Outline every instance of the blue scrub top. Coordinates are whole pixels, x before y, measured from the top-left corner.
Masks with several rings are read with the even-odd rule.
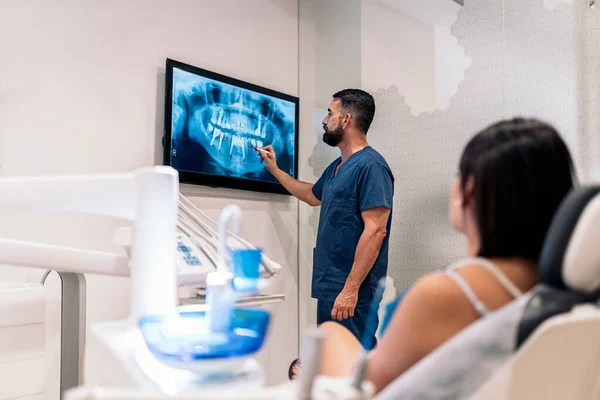
[[[313,258],[312,298],[333,302],[341,291],[352,268],[357,245],[364,228],[361,213],[372,208],[380,207],[393,208],[394,178],[392,172],[384,158],[373,148],[368,146],[349,157],[334,176],[336,166],[341,162],[341,157],[331,163],[313,187],[313,193],[321,202],[320,218]],[[387,234],[383,242],[378,256],[372,268],[359,289],[359,304],[369,302],[373,297],[378,281],[387,274],[388,260],[388,246],[392,218],[391,213],[387,225]]]

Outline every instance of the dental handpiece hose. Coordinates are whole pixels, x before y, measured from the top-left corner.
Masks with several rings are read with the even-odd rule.
[[[382,298],[385,287],[385,277],[380,279],[368,313],[365,329],[361,343],[362,347],[355,366],[356,369],[353,376],[351,385],[358,391],[362,391],[362,382],[364,381],[367,371],[368,353],[373,344],[372,339],[376,332],[377,320],[377,314],[380,302]]]
[[[231,317],[235,303],[235,296],[232,285],[233,274],[230,266],[231,260],[227,260],[227,226],[230,220],[234,223],[234,232],[239,235],[239,222],[241,215],[241,209],[236,205],[228,205],[223,210],[220,217],[219,230],[219,258],[217,270],[208,274],[206,283],[207,289],[206,303],[208,306],[208,310],[207,314],[211,332],[216,333],[224,333],[229,330],[231,322]]]

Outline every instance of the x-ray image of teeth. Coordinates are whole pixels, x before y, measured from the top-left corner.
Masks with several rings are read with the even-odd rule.
[[[174,67],[173,72],[172,122],[172,141],[171,152],[172,166],[179,170],[271,182],[277,182],[273,176],[268,172],[257,153],[251,146],[263,147],[270,144],[276,152],[278,167],[294,176],[295,126],[295,104],[290,102],[210,79]]]

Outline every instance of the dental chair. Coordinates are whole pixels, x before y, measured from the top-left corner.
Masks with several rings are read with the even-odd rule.
[[[377,400],[402,399],[470,399],[474,400],[539,399],[600,399],[600,310],[597,303],[600,291],[600,186],[576,188],[565,199],[554,218],[545,241],[540,259],[539,284],[527,293],[504,307],[471,325],[421,361],[391,384],[377,396]]]

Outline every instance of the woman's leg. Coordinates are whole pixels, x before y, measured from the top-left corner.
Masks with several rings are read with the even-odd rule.
[[[321,358],[321,374],[331,376],[347,376],[351,374],[361,348],[361,344],[349,330],[337,322],[327,322],[320,325],[319,329],[326,334],[322,345]]]
[[[334,304],[324,300],[320,299],[317,302],[317,326],[320,326],[325,323],[331,323],[332,319],[331,314],[331,310]],[[289,367],[288,372],[288,376],[289,380],[293,380],[297,379],[301,369],[301,363],[300,359],[295,359]]]
[[[328,303],[322,300],[318,300],[318,325],[320,330],[326,334],[322,347],[321,356],[321,374],[332,376],[341,376],[350,375],[353,367],[358,355],[361,345],[356,336],[358,332],[364,330],[363,324],[357,324],[350,320],[345,320],[341,322],[334,322],[331,318],[331,311]],[[296,379],[299,374],[301,367],[300,360],[296,359],[291,364],[288,371],[288,376],[290,380]],[[361,310],[358,306],[355,312],[356,317],[361,316]],[[361,321],[366,320],[366,316],[363,315]],[[353,328],[354,332],[349,329],[349,327]],[[350,325],[347,327],[341,324]]]

